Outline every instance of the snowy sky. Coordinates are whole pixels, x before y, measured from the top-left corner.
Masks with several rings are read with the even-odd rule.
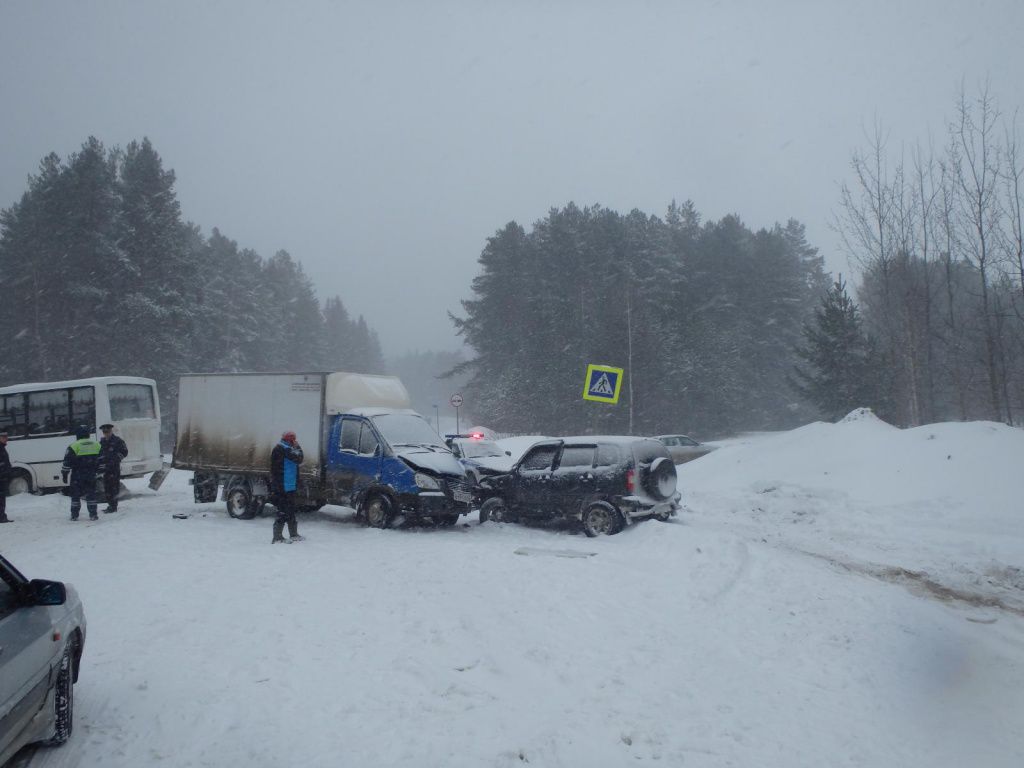
[[[864,130],[878,117],[890,129],[893,143],[941,138],[962,80],[970,90],[987,77],[1004,112],[1024,104],[1023,4],[1017,0],[901,0],[752,2],[721,0],[458,2],[147,2],[83,0],[35,3],[0,0],[0,208],[15,203],[41,158],[52,150],[67,157],[91,134],[114,146],[147,135],[176,174],[183,213],[209,233],[212,227],[267,256],[284,247],[304,264],[322,298],[335,294],[379,331],[386,354],[459,346],[445,313],[460,310],[486,237],[513,218],[527,227],[554,206],[597,203],[624,212],[634,208],[661,215],[671,199],[691,199],[708,218],[736,212],[755,229],[793,216],[804,222],[831,269],[848,271],[828,224],[853,149],[864,145]]]

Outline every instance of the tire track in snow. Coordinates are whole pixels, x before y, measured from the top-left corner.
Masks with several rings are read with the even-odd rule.
[[[914,571],[902,567],[867,563],[861,563],[790,546],[782,545],[786,549],[824,561],[843,570],[864,575],[886,582],[902,586],[915,595],[936,599],[942,602],[962,602],[974,607],[993,608],[1024,617],[1024,607],[1012,605],[998,597],[947,586],[937,581],[924,571]]]

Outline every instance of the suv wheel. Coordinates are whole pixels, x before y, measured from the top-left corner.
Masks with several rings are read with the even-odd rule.
[[[481,506],[479,513],[479,521],[481,524],[489,520],[495,522],[516,522],[516,518],[510,513],[504,500],[498,497],[492,497],[484,502]]]
[[[595,537],[601,535],[613,535],[621,530],[624,522],[621,513],[612,505],[606,502],[594,502],[585,508],[582,515],[582,523],[584,531],[588,537]]]

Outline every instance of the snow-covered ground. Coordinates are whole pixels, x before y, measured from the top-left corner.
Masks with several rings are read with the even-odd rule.
[[[96,523],[66,521],[68,500],[60,496],[11,498],[8,509],[16,524],[0,527],[0,551],[29,575],[73,581],[84,600],[90,628],[77,695],[76,732],[66,747],[37,751],[34,766],[628,766],[851,766],[1020,768],[1024,763],[1024,507],[1020,499],[1024,432],[993,423],[943,424],[900,431],[862,413],[838,424],[813,424],[791,432],[726,441],[712,455],[679,467],[685,507],[673,523],[644,522],[613,537],[593,539],[556,530],[489,524],[433,530],[381,531],[361,528],[342,507],[299,518],[305,543],[271,547],[271,519],[229,520],[221,504],[193,505],[185,474],[173,472],[159,494],[132,480],[135,496]]]

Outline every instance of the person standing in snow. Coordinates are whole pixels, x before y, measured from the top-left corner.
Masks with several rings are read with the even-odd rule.
[[[8,484],[12,467],[7,449],[8,435],[6,430],[0,430],[0,523],[4,523],[13,522],[6,516],[6,499],[8,488]]]
[[[104,509],[104,513],[112,513],[117,511],[120,482],[120,469],[122,460],[129,454],[125,441],[113,433],[114,425],[107,423],[100,427],[103,436],[100,440],[101,458],[104,469],[103,476],[104,491],[108,506]]]
[[[78,519],[81,506],[81,498],[85,495],[89,520],[97,520],[96,480],[102,469],[100,443],[90,438],[90,428],[80,424],[75,430],[76,440],[67,449],[61,471],[63,482],[68,483],[70,475],[71,518],[72,522]]]
[[[287,525],[291,542],[300,541],[304,538],[298,534],[295,514],[294,499],[297,486],[298,470],[304,459],[303,451],[297,442],[297,435],[292,431],[286,431],[271,453],[271,485],[272,501],[278,512],[274,523],[272,543],[278,543],[287,541],[283,538],[283,528]]]

